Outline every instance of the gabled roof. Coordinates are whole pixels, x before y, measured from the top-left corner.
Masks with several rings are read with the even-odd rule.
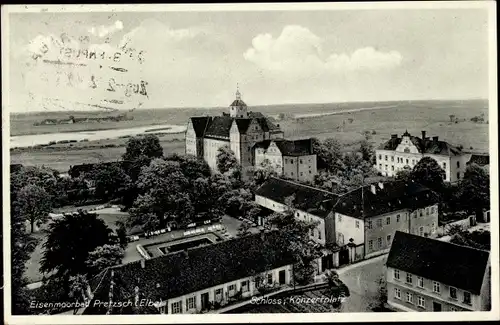
[[[204,116],[202,117],[191,117],[191,119],[194,131],[195,131],[196,137],[203,137],[204,134],[212,119],[212,117],[208,116]]]
[[[232,125],[232,123],[234,119],[232,117],[228,116],[216,116],[212,118],[212,121],[208,127],[206,131],[205,136],[210,137],[210,136],[217,137],[226,137],[228,138],[230,134],[230,129]]]
[[[311,155],[313,154],[312,147],[312,139],[291,140],[281,139],[275,139],[273,140],[267,140],[261,141],[255,144],[253,148],[262,148],[267,150],[272,142],[276,143],[283,156],[296,156]]]
[[[485,272],[487,272],[489,256],[489,252],[468,247],[397,231],[394,237],[386,264],[389,267],[397,269],[458,288],[468,291],[474,294],[480,294]]]
[[[412,136],[406,131],[402,136],[408,136],[410,140],[418,149],[420,153],[424,153],[440,155],[453,156],[457,156],[462,154],[462,152],[459,148],[448,143],[448,142],[436,140],[428,138],[424,140],[416,136]],[[395,137],[391,137],[391,139],[380,145],[379,149],[386,150],[395,150],[401,142],[403,138]]]
[[[151,299],[163,300],[173,298],[261,273],[268,270],[294,263],[294,256],[288,251],[284,241],[278,232],[268,232],[225,241],[145,260],[145,268],[141,267],[141,260],[114,267],[108,269],[113,272],[112,280],[114,284],[113,295],[115,301],[133,299],[136,285],[139,289],[139,293],[145,293]],[[108,273],[94,295],[93,300],[107,301],[110,288],[111,272]],[[86,309],[87,314],[103,312],[92,308]],[[89,306],[94,306],[92,301]]]
[[[490,164],[489,154],[472,154],[471,158],[470,159],[467,163],[468,164],[472,164],[472,163],[476,164],[480,166],[486,166]]]
[[[252,119],[246,118],[237,118],[239,119],[235,119],[240,134],[246,134],[247,131],[249,126],[251,123]]]
[[[438,200],[436,194],[426,187],[420,184],[413,182],[406,183],[402,181],[394,181],[390,182],[382,183],[383,188],[377,183],[364,186],[340,196],[335,205],[333,210],[342,214],[361,219],[377,216],[382,214],[405,209],[413,210],[435,204]],[[375,194],[371,191],[373,187]]]
[[[295,200],[294,204],[296,208],[322,218],[327,217],[331,210],[332,202],[336,200],[338,196],[332,193],[308,186],[282,179],[272,177],[258,188],[255,194],[272,200],[279,203],[284,204],[286,197],[295,196]]]
[[[267,117],[260,112],[249,112],[248,114],[249,118],[253,118],[257,119],[258,122],[264,132],[277,132],[282,130],[276,125]]]

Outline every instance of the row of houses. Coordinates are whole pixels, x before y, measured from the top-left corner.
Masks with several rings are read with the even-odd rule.
[[[396,181],[384,183],[369,184],[342,195],[337,195],[327,191],[287,180],[276,178],[271,178],[255,192],[255,202],[265,208],[280,213],[292,207],[297,219],[316,223],[317,227],[310,235],[311,240],[324,247],[323,256],[318,262],[318,272],[389,252],[396,230],[427,237],[436,237],[438,227],[438,199],[435,193],[426,187],[414,182],[406,183],[402,181]],[[293,197],[293,207],[287,206],[287,197]],[[261,219],[258,224],[265,225],[266,221]]]

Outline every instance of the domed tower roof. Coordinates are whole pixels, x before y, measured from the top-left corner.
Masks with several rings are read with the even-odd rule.
[[[241,100],[241,94],[239,90],[239,85],[237,85],[237,90],[235,94],[236,98],[232,103],[230,106],[235,106],[244,107],[248,106]]]

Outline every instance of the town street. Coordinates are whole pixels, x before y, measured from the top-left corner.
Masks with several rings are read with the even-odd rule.
[[[339,278],[346,284],[350,291],[350,297],[346,299],[342,305],[341,312],[372,312],[372,308],[378,303],[379,281],[382,276],[385,276],[385,263],[388,255],[382,255],[353,265],[349,265],[344,268],[338,270]]]

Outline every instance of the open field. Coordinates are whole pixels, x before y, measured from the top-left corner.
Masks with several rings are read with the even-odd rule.
[[[279,113],[294,114],[310,114],[299,118],[288,118],[278,122],[288,138],[317,137],[321,139],[332,137],[347,145],[351,145],[362,139],[364,131],[370,131],[372,135],[371,141],[377,146],[390,138],[391,133],[401,135],[406,129],[412,134],[420,136],[421,130],[426,130],[429,137],[436,136],[455,145],[463,145],[465,150],[477,152],[489,152],[488,123],[471,123],[470,118],[484,113],[486,120],[488,119],[488,107],[486,101],[473,100],[475,101],[432,101],[381,103],[359,103],[308,105],[285,105],[254,107],[249,108],[276,117]],[[126,138],[53,145],[42,149],[25,149],[11,153],[11,163],[18,163],[28,165],[43,165],[52,167],[63,172],[67,171],[70,165],[118,160],[125,151]],[[100,127],[123,128],[141,125],[168,124],[185,124],[190,116],[209,114],[219,115],[227,109],[166,109],[134,111],[138,118],[132,121],[98,123]],[[50,132],[60,132],[59,127],[67,128],[68,133],[84,127],[90,128],[96,124],[81,124],[33,127],[34,116],[42,117],[38,115],[11,116],[11,135],[37,130],[43,132],[44,128],[50,128]],[[184,134],[165,134],[159,138],[166,154],[184,152]],[[372,106],[382,107],[387,106],[392,107],[353,111],[341,113],[343,109],[351,110],[364,108]],[[450,122],[450,115],[455,115],[459,123]],[[67,113],[50,113],[54,114],[69,114]],[[136,123],[131,125],[125,123]]]

